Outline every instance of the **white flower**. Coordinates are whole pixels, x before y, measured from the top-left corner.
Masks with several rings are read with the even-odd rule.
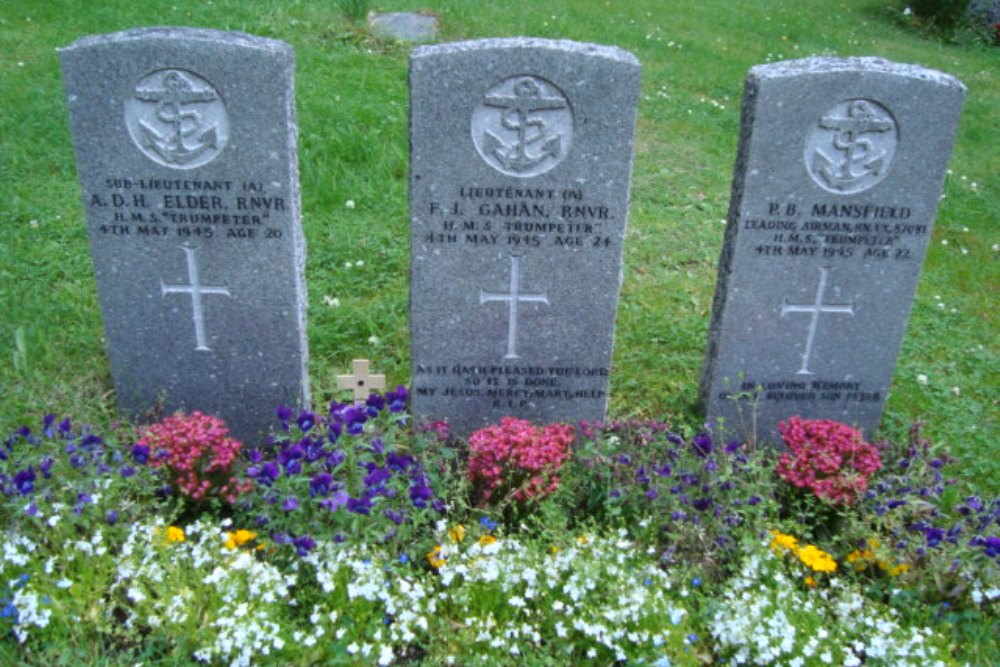
[[[324,304],[328,306],[333,308],[340,307],[341,303],[338,297],[332,297],[328,295],[324,295],[323,300]]]
[[[355,200],[347,200],[345,203],[345,208],[350,209],[354,209],[356,205],[354,201]]]
[[[378,345],[380,341],[379,342],[379,338],[373,335],[368,338],[368,343],[371,345]]]
[[[923,385],[927,385],[929,381],[928,376],[925,374],[918,374],[916,379],[919,384]]]

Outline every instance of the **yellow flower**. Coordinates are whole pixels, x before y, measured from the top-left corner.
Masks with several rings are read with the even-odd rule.
[[[182,528],[175,526],[169,526],[166,530],[166,541],[172,543],[185,541],[185,534]]]
[[[772,540],[769,545],[772,550],[777,553],[783,550],[794,552],[798,547],[798,541],[794,536],[782,533],[776,530],[769,530],[772,536]]]
[[[804,579],[804,583],[808,586],[814,588],[818,586],[816,579],[810,575],[807,575]]]
[[[462,524],[457,524],[449,530],[448,533],[450,538],[453,543],[459,543],[464,539],[466,531]]]
[[[478,544],[483,547],[488,546],[496,542],[498,540],[494,536],[490,535],[484,535],[479,538]]]
[[[808,545],[797,550],[796,554],[801,562],[817,572],[834,572],[837,568],[836,562],[830,554],[812,545]]]
[[[590,543],[590,538],[585,534],[576,537],[577,542],[582,546],[584,546]]]
[[[560,550],[557,546],[554,545],[550,547],[550,552],[552,555],[556,555]]]
[[[889,576],[894,577],[909,571],[911,568],[910,564],[903,563],[897,565],[888,571]]]
[[[426,556],[428,562],[433,568],[438,569],[446,563],[446,558],[442,557],[442,550],[441,546],[435,546]]]

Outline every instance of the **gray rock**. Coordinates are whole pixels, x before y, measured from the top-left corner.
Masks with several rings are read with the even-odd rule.
[[[416,42],[427,42],[434,41],[437,37],[439,25],[438,18],[431,15],[402,12],[397,13],[375,14],[370,17],[369,24],[374,32],[378,35],[403,41]]]
[[[413,365],[412,406],[421,421],[445,419],[461,434],[508,415],[544,422],[602,419],[605,415],[616,306],[622,278],[621,255],[627,220],[635,116],[641,67],[633,55],[617,48],[561,41],[515,38],[449,44],[415,49],[410,62],[411,116],[411,353]]]
[[[743,100],[742,131],[700,394],[711,420],[724,419],[730,429],[746,436],[751,424],[751,404],[731,397],[740,391],[756,396],[756,428],[762,437],[777,439],[776,425],[791,416],[833,419],[862,427],[868,434],[878,426],[931,231],[966,90],[954,77],[936,71],[869,58],[812,58],[751,68]]]
[[[182,28],[153,28],[82,38],[60,52],[81,187],[114,384],[122,411],[140,418],[160,404],[166,412],[199,410],[225,418],[236,438],[257,440],[273,423],[277,404],[298,405],[307,399],[305,319],[304,239],[301,231],[291,48],[282,42],[241,34]]]

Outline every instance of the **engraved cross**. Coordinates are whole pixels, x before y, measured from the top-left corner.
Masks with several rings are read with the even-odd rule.
[[[802,365],[796,374],[807,375],[813,374],[808,367],[819,323],[820,313],[846,314],[853,316],[853,304],[827,304],[823,303],[830,267],[818,267],[820,272],[820,278],[813,304],[790,304],[786,301],[781,310],[782,317],[789,313],[807,313],[811,315],[805,347],[802,357]]]
[[[211,294],[231,296],[227,287],[201,285],[198,266],[194,248],[187,246],[180,246],[186,255],[189,283],[185,285],[167,284],[161,279],[161,297],[170,294],[190,294],[192,302],[192,311],[195,329],[196,345],[195,351],[211,351],[207,344],[204,321],[204,313],[201,299],[203,294]]]
[[[489,302],[506,302],[508,306],[508,339],[507,352],[504,356],[505,359],[517,359],[521,357],[516,352],[518,325],[519,303],[528,302],[550,304],[546,294],[520,293],[520,255],[511,255],[511,271],[509,287],[509,292],[505,293],[497,292],[491,292],[481,289],[480,296],[480,304],[483,305]]]

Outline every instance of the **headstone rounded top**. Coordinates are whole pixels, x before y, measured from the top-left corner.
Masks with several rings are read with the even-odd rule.
[[[107,34],[84,36],[65,47],[58,49],[60,52],[89,47],[135,41],[148,41],[153,39],[199,41],[218,43],[276,52],[292,52],[291,46],[283,41],[256,36],[236,31],[222,31],[210,29],[173,26],[158,26],[131,29]]]
[[[632,53],[618,47],[566,40],[525,37],[514,37],[510,38],[497,38],[456,42],[434,45],[420,46],[413,51],[411,59],[416,60],[420,58],[484,51],[510,49],[540,49],[600,57],[620,61],[639,66],[639,61]]]
[[[956,86],[964,90],[965,86],[952,75],[918,65],[898,63],[883,58],[873,57],[837,57],[815,56],[802,59],[783,61],[754,66],[750,70],[750,77],[763,79],[793,77],[813,74],[846,72],[853,73],[882,73],[933,81],[945,86]]]

